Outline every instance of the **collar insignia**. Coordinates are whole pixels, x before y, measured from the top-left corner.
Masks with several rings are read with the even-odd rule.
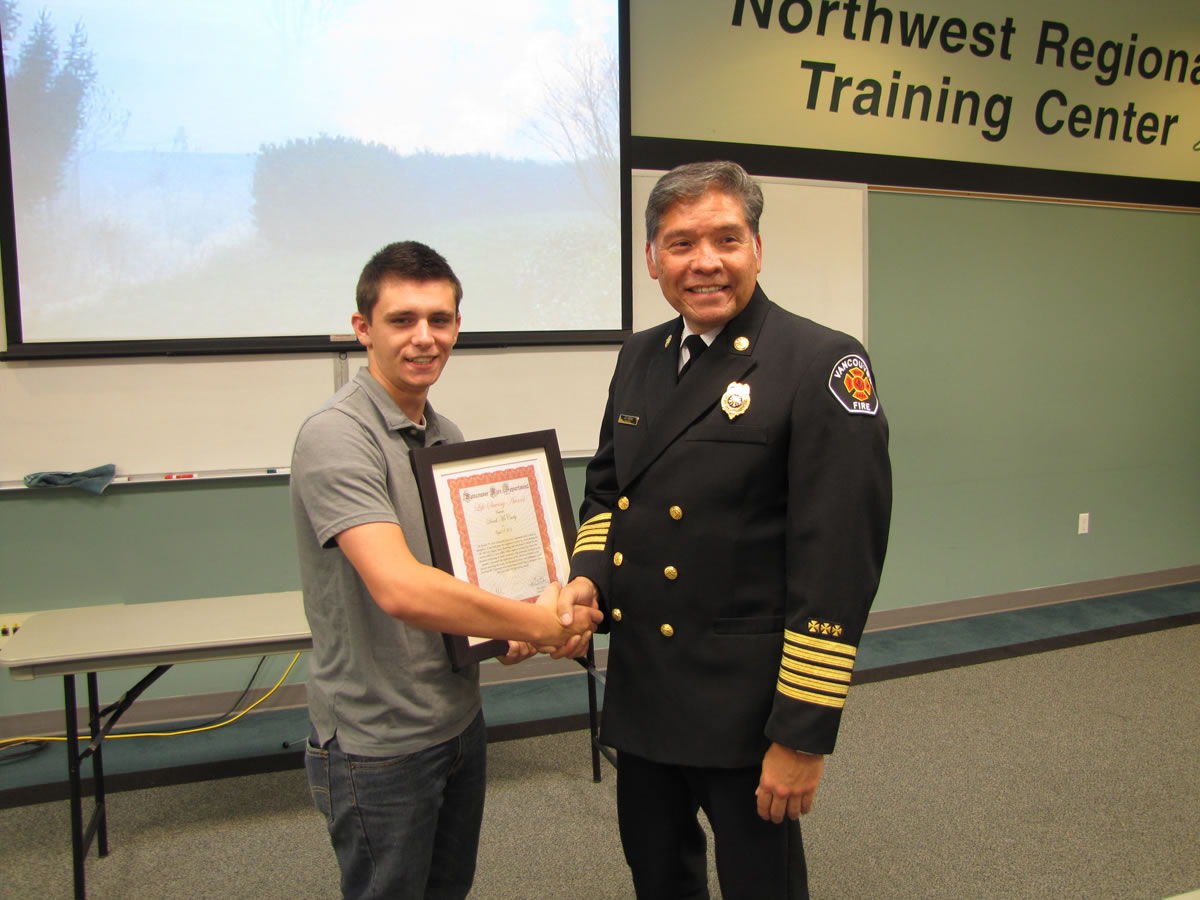
[[[634,415],[624,414],[620,414],[618,417],[618,424],[635,426],[640,422],[640,417]]]
[[[733,345],[734,349],[739,352],[743,352],[749,348],[750,344],[749,339],[744,336],[740,336],[734,339]]]

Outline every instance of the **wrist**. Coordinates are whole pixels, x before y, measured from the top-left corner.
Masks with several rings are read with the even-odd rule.
[[[780,744],[777,742],[773,742],[775,746],[793,755],[801,757],[822,757],[826,754],[812,752],[790,747]]]
[[[564,629],[558,619],[557,612],[553,609],[547,608],[539,605],[535,605],[536,612],[535,625],[536,634],[529,642],[539,646],[552,645],[556,646],[562,642]]]

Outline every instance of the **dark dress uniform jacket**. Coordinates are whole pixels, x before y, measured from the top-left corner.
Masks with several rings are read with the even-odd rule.
[[[813,753],[832,752],[858,643],[880,578],[890,521],[891,489],[887,423],[875,392],[866,352],[855,339],[778,308],[758,287],[750,301],[676,384],[682,318],[633,335],[621,349],[610,389],[596,456],[589,465],[571,571],[596,583],[611,634],[601,738],[608,745],[658,763],[734,768],[760,764],[769,741]]]

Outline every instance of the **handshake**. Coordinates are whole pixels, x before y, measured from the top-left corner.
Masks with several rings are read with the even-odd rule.
[[[498,659],[502,664],[514,664],[540,652],[549,654],[553,659],[581,657],[586,653],[592,633],[603,618],[603,613],[599,610],[598,593],[592,581],[585,577],[577,577],[563,587],[552,581],[535,601],[535,605],[547,612],[546,639],[528,643],[509,640],[509,652]]]

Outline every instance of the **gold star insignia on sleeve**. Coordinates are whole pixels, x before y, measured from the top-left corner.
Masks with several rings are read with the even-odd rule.
[[[842,625],[836,623],[824,622],[814,619],[807,620],[807,629],[810,634],[818,635],[824,635],[838,637],[842,636],[844,629]]]

